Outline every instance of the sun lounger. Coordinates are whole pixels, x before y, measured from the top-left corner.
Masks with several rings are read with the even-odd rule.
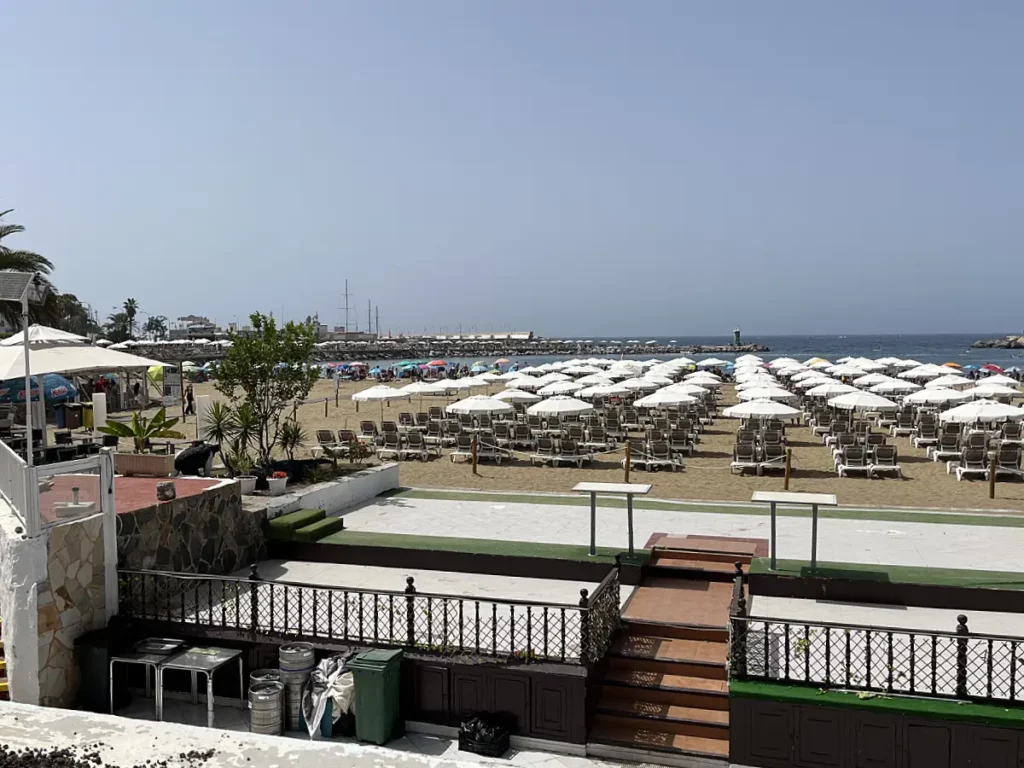
[[[334,433],[330,430],[321,429],[316,431],[317,445],[311,448],[311,453],[314,458],[324,455],[330,458],[335,458],[335,451],[338,447]]]
[[[867,461],[866,453],[864,448],[860,446],[849,446],[844,451],[836,468],[839,477],[848,477],[850,472],[864,472],[867,477],[870,473],[870,467]]]
[[[560,440],[559,446],[559,450],[553,457],[553,464],[556,466],[562,463],[575,464],[578,468],[582,468],[584,461],[590,460],[590,455],[581,453],[577,443],[573,440]]]
[[[882,473],[887,473],[892,472],[898,477],[902,479],[902,469],[897,460],[897,449],[893,446],[883,445],[875,446],[874,456],[869,468],[868,474],[870,478]]]
[[[780,443],[767,443],[762,448],[762,452],[761,459],[758,463],[757,471],[760,476],[765,470],[776,469],[785,470],[786,456],[786,448]]]
[[[535,452],[531,457],[531,465],[535,463],[542,465],[550,464],[554,467],[556,453],[553,439],[546,436],[537,437]]]
[[[934,462],[955,460],[959,458],[962,450],[959,434],[947,433],[945,432],[939,436],[939,440],[937,444],[928,448],[927,452]]]
[[[688,456],[692,456],[695,447],[692,439],[687,431],[678,429],[670,432],[668,436],[669,447],[673,454],[686,452]]]
[[[459,434],[456,438],[456,449],[449,455],[452,462],[454,463],[457,457],[462,458],[468,461],[472,461],[473,453],[473,439],[472,435],[466,434]]]
[[[985,450],[976,448],[965,448],[958,463],[950,462],[947,463],[947,473],[954,469],[958,481],[969,475],[979,475],[984,479],[988,479],[988,473],[987,458]]]
[[[662,468],[667,468],[676,471],[684,466],[682,461],[674,460],[668,443],[664,441],[655,441],[648,444],[648,449],[649,455],[647,463],[648,470],[656,471]]]
[[[760,474],[760,469],[755,447],[754,442],[737,443],[734,447],[733,459],[730,465],[730,471],[735,472],[738,470],[740,474],[746,469],[753,469],[756,473]]]
[[[534,450],[536,443],[536,439],[532,433],[530,428],[525,424],[515,424],[512,442],[512,448],[523,448],[527,450]]]
[[[1020,422],[1007,422],[1002,425],[1000,438],[1002,445],[1011,444],[1020,446],[1024,446],[1024,434],[1022,434],[1022,426]]]
[[[408,412],[400,412],[399,417],[398,424],[400,432],[407,432],[414,429],[416,425],[413,414]]]
[[[918,448],[938,444],[938,431],[935,423],[923,423],[919,424],[912,439],[913,445]]]
[[[643,441],[633,440],[628,441],[630,456],[630,467],[636,469],[648,469],[649,457],[646,450],[646,445]],[[619,464],[624,468],[626,464],[626,460],[624,457]]]
[[[1014,444],[1004,444],[998,450],[996,475],[997,479],[1000,475],[1008,475],[1012,477],[1024,477],[1024,473],[1021,469],[1021,448]]]
[[[911,436],[915,429],[914,424],[913,415],[908,413],[899,413],[896,418],[896,423],[891,427],[890,432],[892,436]]]
[[[360,422],[360,433],[358,437],[360,442],[374,444],[383,442],[377,429],[375,422],[366,420]]]
[[[377,449],[376,453],[379,458],[383,460],[386,456],[392,456],[397,459],[401,459],[402,451],[398,432],[397,431],[388,431],[383,433],[383,445]]]
[[[614,446],[614,442],[610,440],[604,428],[600,426],[593,426],[589,428],[586,441],[582,443],[582,448],[589,451],[601,453],[611,450]]]

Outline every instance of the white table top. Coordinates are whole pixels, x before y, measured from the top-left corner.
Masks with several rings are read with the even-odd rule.
[[[643,495],[649,493],[652,487],[651,484],[613,483],[595,482],[583,482],[576,485],[572,490],[576,492],[597,493],[634,494]]]
[[[833,494],[757,491],[752,494],[752,502],[791,504],[800,504],[824,506],[838,506],[837,497]]]

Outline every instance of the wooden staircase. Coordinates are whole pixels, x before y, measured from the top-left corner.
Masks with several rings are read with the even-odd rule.
[[[729,704],[726,660],[728,655],[728,614],[737,562],[746,569],[755,553],[753,543],[716,539],[694,541],[692,537],[660,541],[653,549],[640,584],[623,611],[623,630],[610,651],[588,741],[588,753],[606,757],[678,765],[727,765],[729,749]]]

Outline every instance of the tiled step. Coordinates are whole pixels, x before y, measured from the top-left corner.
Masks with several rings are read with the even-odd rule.
[[[612,653],[625,657],[667,661],[696,661],[725,664],[727,656],[727,646],[726,642],[682,639],[644,635],[627,635],[619,638],[613,646]]]
[[[713,574],[734,577],[736,568],[730,563],[679,557],[666,557],[659,554],[646,566],[646,571],[652,571],[658,575],[667,575],[673,571],[682,571],[692,573],[698,578],[703,574]]]
[[[726,668],[724,662],[708,662],[692,660],[674,660],[668,661],[656,659],[647,659],[631,657],[611,656],[608,669],[624,673],[632,671],[638,673],[655,674],[671,676],[689,676],[725,680],[727,676]]]
[[[668,675],[643,672],[610,670],[603,680],[602,695],[608,697],[666,704],[678,706],[724,710],[728,709],[728,686],[726,681],[685,675]]]
[[[711,563],[727,564],[731,570],[735,570],[735,563],[739,562],[748,565],[752,560],[751,556],[724,551],[689,549],[664,549],[656,546],[652,554],[658,559],[677,559],[697,561]]]
[[[722,760],[728,757],[728,739],[718,739],[689,736],[644,728],[612,727],[594,728],[587,741],[635,749],[656,751],[679,755],[692,755]]]
[[[671,624],[623,617],[623,630],[626,634],[636,636],[718,642],[724,643],[728,641],[728,631],[726,627],[685,624]]]
[[[729,739],[729,713],[725,710],[714,710],[621,699],[611,697],[600,700],[597,709],[596,727],[608,726],[618,728],[644,728],[706,738]]]

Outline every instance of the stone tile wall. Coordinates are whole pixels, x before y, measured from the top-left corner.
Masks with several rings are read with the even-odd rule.
[[[47,556],[47,578],[37,586],[38,626],[39,703],[45,706],[72,706],[76,700],[79,683],[79,672],[74,656],[74,640],[86,632],[106,625],[105,564],[103,541],[103,516],[99,515],[59,525],[48,531]]]
[[[238,482],[226,482],[200,494],[159,503],[138,511],[118,515],[117,540],[119,569],[163,570],[193,573],[226,574],[247,566],[266,554],[262,525],[266,513],[243,510]]]

